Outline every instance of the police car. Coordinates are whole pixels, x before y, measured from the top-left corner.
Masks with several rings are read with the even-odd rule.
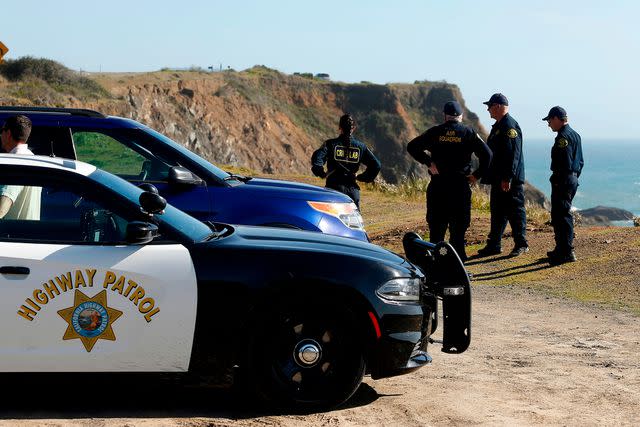
[[[163,373],[231,383],[244,377],[257,394],[290,405],[324,407],[341,403],[354,393],[366,372],[374,379],[410,372],[432,361],[426,349],[437,326],[438,300],[442,300],[444,313],[443,352],[458,353],[465,351],[470,342],[470,292],[468,278],[460,260],[448,244],[431,245],[410,234],[405,237],[405,251],[417,265],[373,244],[314,232],[201,222],[166,203],[151,187],[140,188],[86,163],[56,158],[4,154],[0,156],[0,196],[26,188],[38,195],[27,219],[7,213],[0,221],[0,372],[31,373]]]

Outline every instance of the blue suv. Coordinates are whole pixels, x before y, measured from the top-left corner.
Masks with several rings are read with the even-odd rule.
[[[311,185],[279,180],[251,178],[227,173],[165,136],[133,120],[106,115],[92,110],[36,107],[5,107],[0,107],[0,123],[11,115],[22,114],[32,119],[33,129],[27,144],[35,154],[81,160],[119,176],[135,184],[150,183],[156,186],[170,204],[203,221],[215,221],[228,223],[292,228],[320,232],[368,241],[360,212],[348,197],[335,191]]]

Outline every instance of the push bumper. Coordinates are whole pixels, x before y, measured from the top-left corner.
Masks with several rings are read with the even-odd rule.
[[[441,301],[443,313],[442,352],[457,354],[466,351],[470,344],[471,336],[471,290],[469,276],[462,262],[453,248],[446,241],[435,244],[423,241],[416,233],[407,233],[403,239],[404,249],[408,259],[425,273],[425,280],[421,292],[421,303],[413,305],[398,305],[387,310],[380,320],[381,335],[370,363],[372,379],[376,379],[403,374],[417,369],[431,362],[431,358],[427,351],[432,335],[438,327],[438,301]]]
[[[426,277],[423,293],[434,297],[442,301],[443,335],[443,352],[458,354],[464,352],[469,347],[471,339],[471,289],[469,276],[461,260],[451,245],[446,242],[435,244],[424,241],[415,233],[407,233],[403,239],[404,249],[408,259],[422,270]]]

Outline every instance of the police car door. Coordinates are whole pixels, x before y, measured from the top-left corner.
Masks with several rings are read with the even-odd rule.
[[[126,220],[97,203],[65,189],[43,185],[40,220],[0,219],[0,372],[75,371],[184,371],[188,369],[195,325],[196,305],[196,281],[193,264],[186,248],[179,244],[130,245],[122,244]]]

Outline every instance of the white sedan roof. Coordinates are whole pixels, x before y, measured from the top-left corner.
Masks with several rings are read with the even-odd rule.
[[[57,158],[45,156],[20,155],[14,154],[0,154],[0,165],[15,165],[34,166],[44,168],[60,170],[64,170],[77,173],[86,176],[96,171],[96,167],[92,165],[79,161],[62,158]]]

